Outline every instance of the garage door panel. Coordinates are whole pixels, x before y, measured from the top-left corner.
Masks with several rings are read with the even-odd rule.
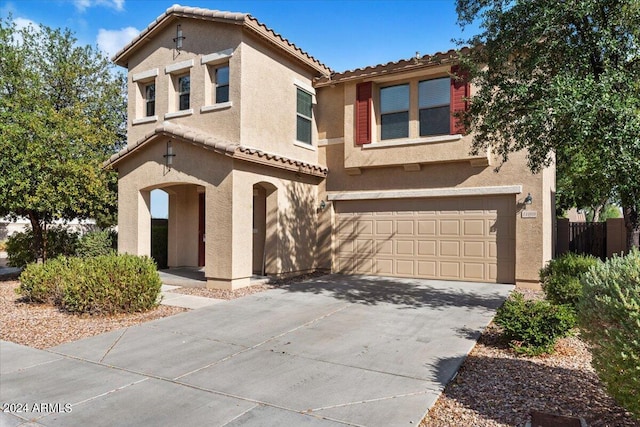
[[[414,243],[416,243],[412,240],[397,240],[396,243],[396,255],[407,256],[411,256],[415,255]]]
[[[415,276],[414,265],[414,260],[406,260],[402,259],[400,260],[396,260],[396,271],[397,275],[402,276],[408,276],[412,277]]]
[[[460,257],[460,241],[440,241],[440,246],[439,255],[443,257]]]
[[[440,227],[440,235],[445,236],[459,236],[460,232],[460,221],[456,219],[443,219],[439,221]]]
[[[393,259],[385,259],[377,258],[375,267],[376,267],[375,273],[377,274],[384,275],[392,275],[394,274],[393,267],[394,262]]]
[[[410,199],[354,201],[339,201],[334,204],[336,229],[335,241],[336,261],[339,270],[346,273],[392,275],[396,276],[513,283],[515,268],[515,198],[511,196],[469,197],[430,199]]]

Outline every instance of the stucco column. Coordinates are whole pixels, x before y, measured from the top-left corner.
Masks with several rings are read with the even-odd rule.
[[[150,201],[150,191],[143,190],[138,192],[137,203],[137,242],[136,254],[150,256],[151,254],[151,224]]]

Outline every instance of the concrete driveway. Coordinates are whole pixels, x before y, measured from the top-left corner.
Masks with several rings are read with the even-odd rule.
[[[417,425],[450,380],[484,328],[513,287],[505,285],[330,275],[63,345],[42,352],[7,342],[0,342],[0,402],[15,412],[0,414],[1,426],[19,425],[29,420],[45,426],[248,426],[319,425],[404,426]]]

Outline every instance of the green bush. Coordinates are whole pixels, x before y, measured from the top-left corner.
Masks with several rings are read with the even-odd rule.
[[[540,270],[540,278],[546,299],[555,304],[561,305],[566,304],[574,308],[578,302],[582,294],[582,286],[580,282],[580,276],[587,272],[590,268],[600,263],[600,260],[590,255],[579,255],[572,253],[568,253],[550,261],[544,268]]]
[[[640,388],[640,252],[634,248],[626,257],[614,257],[590,270],[581,278],[584,289],[583,297],[578,307],[578,318],[583,337],[590,345],[593,358],[593,365],[612,398],[640,419],[640,399],[638,395]]]
[[[43,264],[29,263],[20,276],[20,287],[15,291],[31,302],[46,303],[57,305],[61,304],[64,286],[70,277],[71,272],[68,265],[68,259],[62,256],[57,258],[49,260]]]
[[[520,354],[535,355],[552,352],[557,339],[567,335],[570,330],[575,326],[576,320],[573,310],[567,305],[554,305],[547,301],[538,301],[526,300],[520,293],[514,293],[503,305],[498,311],[494,322],[503,328],[503,337],[508,339],[513,350]]]
[[[92,257],[111,254],[114,251],[113,246],[113,233],[108,230],[102,230],[100,231],[95,231],[89,232],[80,237],[76,249],[76,255],[82,257]]]
[[[92,257],[61,257],[42,264],[32,264],[27,267],[20,277],[21,284],[17,291],[28,299],[37,302],[49,302],[57,305],[66,311],[74,313],[104,314],[129,313],[148,310],[156,306],[160,292],[161,282],[153,261],[147,257],[139,257],[126,254],[120,255],[114,254]]]
[[[7,239],[6,246],[8,265],[15,267],[25,267],[27,264],[35,262],[37,258],[37,252],[34,246],[34,236],[32,228],[28,228],[23,232],[14,233]],[[68,230],[62,226],[55,226],[47,228],[46,234],[46,255],[47,259],[52,259],[58,256],[63,255],[69,256],[75,254],[79,234]]]

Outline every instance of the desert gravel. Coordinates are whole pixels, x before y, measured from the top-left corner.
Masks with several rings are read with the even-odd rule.
[[[585,344],[576,336],[560,340],[555,354],[541,357],[518,357],[500,340],[497,328],[491,325],[482,335],[455,378],[447,387],[435,405],[421,422],[420,427],[482,426],[523,426],[531,409],[569,416],[581,416],[592,426],[627,427],[640,425],[605,393],[591,366],[591,357]],[[72,315],[61,312],[55,307],[21,302],[14,292],[19,283],[15,281],[0,281],[0,338],[6,340],[41,349],[182,312],[180,308],[161,306],[149,312],[105,317]],[[236,291],[220,291],[197,288],[183,288],[171,291],[216,298],[230,299],[248,295],[285,284],[287,279],[270,284],[258,285]],[[526,297],[539,299],[540,293],[526,291]]]

